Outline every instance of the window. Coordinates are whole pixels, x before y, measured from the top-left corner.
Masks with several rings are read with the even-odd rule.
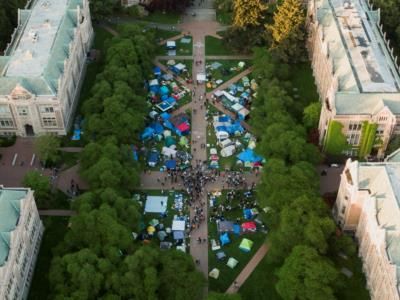
[[[19,264],[19,262],[21,255],[23,247],[23,246],[21,242],[18,248],[18,250],[16,256],[16,263]]]
[[[361,123],[355,123],[351,122],[349,125],[348,129],[350,130],[348,131],[357,131],[361,130]]]
[[[40,112],[43,113],[54,113],[54,108],[50,106],[41,106],[40,108]]]
[[[57,122],[55,117],[44,117],[43,119],[42,117],[43,127],[57,127]]]
[[[0,128],[7,128],[14,127],[14,123],[12,119],[10,118],[4,118],[0,119]]]
[[[341,214],[344,214],[346,209],[346,206],[343,206],[341,210]]]
[[[7,105],[0,105],[0,114],[9,114],[10,112],[9,106]]]
[[[351,145],[355,145],[355,146],[359,144],[360,136],[360,134],[354,133],[350,134],[348,134],[347,137],[347,142]]]
[[[26,106],[19,106],[21,107],[17,107],[17,109],[19,116],[27,116],[29,111],[28,107]]]

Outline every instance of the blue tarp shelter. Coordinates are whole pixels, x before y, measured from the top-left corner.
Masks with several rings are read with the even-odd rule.
[[[184,232],[182,231],[173,231],[173,236],[174,240],[179,240],[184,239]]]
[[[220,235],[219,240],[220,238],[221,246],[223,246],[231,242],[229,237],[228,233],[223,233],[225,234]]]
[[[153,151],[149,154],[148,158],[148,162],[149,166],[150,166],[154,167],[157,163],[159,158],[159,154],[157,152]]]
[[[169,96],[166,94],[164,95],[162,95],[160,99],[162,100],[160,101],[164,101],[167,100]]]
[[[153,136],[155,132],[155,130],[154,129],[150,127],[146,127],[141,135],[141,140],[145,140],[153,137]]]
[[[252,211],[251,209],[244,209],[243,212],[244,218],[248,220],[251,219],[252,219],[253,216]]]
[[[166,112],[162,112],[164,113],[161,113],[160,117],[164,120],[166,120],[170,119],[170,114]]]
[[[164,130],[162,125],[159,123],[152,123],[151,125],[150,123],[150,126],[154,131],[156,134],[162,134]]]
[[[160,103],[155,106],[160,109],[160,110],[164,112],[174,107],[173,106],[173,105],[170,104],[165,101],[164,101]]]
[[[156,66],[156,67],[153,68],[153,72],[155,76],[160,76],[161,74],[161,69],[160,68]]]
[[[218,121],[221,122],[231,122],[231,118],[229,116],[225,115],[226,116],[220,116]]]
[[[167,169],[176,169],[176,160],[169,160],[165,162],[165,165]]]
[[[163,123],[164,127],[165,127],[171,130],[174,130],[174,126],[173,125],[170,121],[167,120]]]
[[[71,140],[75,141],[80,140],[81,136],[81,130],[79,129],[75,129],[73,133],[73,137],[72,135]]]
[[[176,101],[175,98],[171,97],[167,97],[169,98],[165,99],[165,103],[166,102],[171,105],[175,105]]]
[[[255,163],[256,162],[260,162],[262,161],[262,157],[257,155],[252,149],[247,149],[237,155],[237,158],[242,161],[246,163],[247,162]]]

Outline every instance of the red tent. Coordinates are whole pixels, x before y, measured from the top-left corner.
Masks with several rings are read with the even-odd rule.
[[[251,222],[253,221],[249,222],[246,222],[241,225],[243,232],[249,231],[254,232],[256,231],[256,226],[255,222]]]
[[[185,122],[182,123],[177,126],[177,128],[178,130],[183,133],[184,132],[186,132],[190,130],[190,126]]]

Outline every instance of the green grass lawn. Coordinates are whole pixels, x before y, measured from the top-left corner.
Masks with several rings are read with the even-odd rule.
[[[222,84],[240,73],[250,66],[251,66],[251,61],[249,60],[207,60],[206,62],[207,74],[211,72],[212,78],[212,79],[217,80],[221,79],[224,82],[220,84]],[[207,66],[211,66],[214,62],[218,62],[222,64],[223,65],[219,68],[215,70],[211,70],[211,68],[207,68]],[[214,82],[210,82],[211,86],[208,86],[208,83],[206,88],[208,92],[213,90],[219,86]],[[245,64],[244,68],[240,68],[238,67],[238,63],[242,61],[246,63]],[[227,73],[224,73],[224,69],[225,71]]]
[[[293,87],[298,89],[297,93],[298,93],[301,99],[306,99],[309,103],[318,101],[319,97],[315,83],[314,77],[313,76],[311,67],[309,63],[300,64],[292,65],[290,70],[292,75],[291,80]]]
[[[181,14],[171,12],[165,13],[158,11],[151,13],[146,17],[142,17],[141,20],[151,22],[163,24],[169,24],[174,25],[172,24],[177,24],[181,17]]]
[[[167,30],[157,29],[151,29],[151,32],[153,32],[157,42],[159,42],[166,39],[171,38],[180,34],[180,32],[178,31]]]
[[[43,236],[41,245],[36,264],[36,266],[32,281],[29,294],[28,299],[33,300],[39,300],[48,299],[50,290],[49,275],[50,265],[54,255],[52,249],[62,241],[67,230],[68,221],[69,217],[49,217],[41,217],[45,227],[45,231]]]
[[[231,285],[234,280],[256,252],[265,240],[266,235],[259,231],[255,233],[248,233],[237,236],[232,233],[229,234],[231,241],[228,245],[222,246],[220,250],[213,251],[209,247],[209,271],[217,267],[220,271],[220,275],[218,279],[209,278],[209,289],[213,291],[224,292]],[[232,211],[226,211],[224,214],[225,219],[235,222],[237,218],[241,218],[241,222],[245,221],[243,217],[243,211],[237,206],[242,195],[242,191],[238,191],[238,196],[232,201]],[[254,243],[250,252],[246,253],[239,249],[239,246],[243,238],[251,239]],[[215,239],[219,241],[219,235],[217,231],[217,226],[215,222],[208,222],[209,239]],[[239,261],[238,265],[233,269],[225,265],[229,257],[233,257]],[[220,251],[224,251],[227,257],[224,261],[218,261],[215,254]],[[217,205],[225,202],[227,191],[223,191],[221,196],[217,198]]]
[[[224,25],[230,25],[232,23],[232,19],[233,13],[231,12],[227,12],[219,10],[216,10],[216,18],[218,22]]]
[[[185,56],[192,55],[193,49],[193,40],[191,36],[190,37],[191,40],[190,43],[183,43],[182,44],[181,39],[177,39],[176,42],[176,55],[181,56]],[[168,55],[168,52],[165,47],[165,43],[164,45],[159,45],[156,50],[156,54],[159,55]],[[181,34],[179,33],[175,33],[175,35],[168,37],[163,38],[163,39],[167,39],[174,36]]]
[[[227,48],[225,42],[221,39],[216,38],[211,36],[206,36],[205,39],[205,52],[206,56],[209,55],[232,55],[233,53],[232,49]]]

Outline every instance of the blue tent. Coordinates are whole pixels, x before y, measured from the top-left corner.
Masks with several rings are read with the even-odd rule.
[[[177,240],[184,239],[184,232],[182,231],[173,231],[173,236],[174,240]]]
[[[152,123],[151,125],[150,123],[150,126],[154,131],[156,134],[162,134],[164,130],[162,125],[159,123]]]
[[[164,112],[163,113],[162,112],[160,116],[163,120],[167,120],[170,119],[170,114],[166,113],[168,112]]]
[[[164,100],[168,99],[168,95],[166,94],[167,95],[162,95],[161,98],[162,101],[166,101]]]
[[[164,101],[171,105],[175,105],[176,101],[175,98],[171,97],[168,98]]]
[[[245,219],[249,220],[250,218],[251,220],[253,215],[251,209],[243,209],[243,214]]]
[[[229,116],[225,115],[226,116],[220,116],[218,120],[220,122],[231,122],[231,118]]]
[[[156,67],[153,68],[153,72],[155,76],[160,76],[161,74],[161,69],[160,68],[156,66]]]
[[[174,130],[174,126],[173,125],[170,121],[166,120],[163,124],[165,127],[171,130]]]
[[[251,149],[247,149],[237,155],[237,158],[242,161],[245,162],[252,162],[250,163],[260,162],[262,161],[262,157],[255,154],[253,150]]]
[[[157,152],[154,151],[150,153],[148,159],[148,164],[151,166],[155,166],[157,164],[159,156]]]
[[[216,129],[217,131],[221,131],[228,132],[228,128],[225,126],[217,126]]]
[[[233,229],[234,234],[239,235],[240,235],[240,232],[241,228],[239,224],[234,224]]]
[[[176,169],[176,161],[174,160],[169,160],[165,162],[165,165],[167,169]]]
[[[167,95],[169,94],[169,90],[167,86],[163,85],[165,86],[161,86],[160,90],[160,94],[163,95]]]
[[[220,235],[219,240],[220,238],[221,245],[223,246],[231,242],[229,237],[228,233],[223,233],[225,234]]]
[[[150,127],[146,127],[141,135],[141,140],[145,140],[153,137],[153,136],[155,132],[155,130],[154,129]]]

